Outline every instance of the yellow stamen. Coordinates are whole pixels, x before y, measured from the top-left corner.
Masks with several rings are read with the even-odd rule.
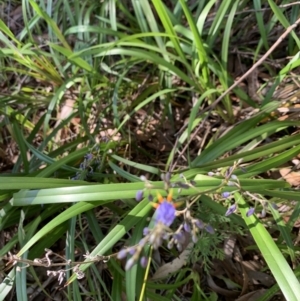
[[[164,199],[161,194],[157,192],[157,198],[159,203],[162,203]]]
[[[168,193],[167,200],[168,202],[172,202],[173,192],[173,190],[170,190],[169,195]]]
[[[151,205],[156,209],[160,206],[160,204],[152,202],[151,201]]]

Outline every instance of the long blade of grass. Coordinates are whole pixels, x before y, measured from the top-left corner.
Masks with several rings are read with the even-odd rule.
[[[272,205],[270,204],[269,203],[269,208],[272,214],[278,228],[281,234],[281,236],[279,240],[278,241],[279,245],[281,243],[283,239],[287,247],[287,251],[290,257],[291,261],[294,267],[296,264],[296,256],[295,249],[291,236],[291,230],[285,223],[282,217],[278,211],[279,210],[274,209]]]
[[[247,217],[247,212],[250,208],[240,193],[236,192],[234,195],[239,207],[241,213],[250,231],[268,266],[280,287],[287,301],[298,301],[300,294],[300,287],[299,282],[289,265],[272,238],[259,219],[254,215]]]
[[[200,34],[197,27],[193,16],[187,5],[187,4],[184,0],[180,0],[181,5],[188,22],[192,33],[193,39],[193,49],[197,54],[202,72],[201,83],[202,81],[203,88],[207,88],[209,81],[209,71],[208,67],[207,60],[208,55],[206,51]],[[196,64],[193,65],[196,66]]]
[[[253,127],[257,119],[253,119],[239,125],[234,128],[221,138],[217,140],[214,144],[206,149],[192,162],[192,166],[197,166],[209,161],[213,160],[220,156],[227,151],[234,148],[239,145],[255,138],[256,137],[261,137],[263,141],[266,138],[270,135],[289,126],[297,125],[298,122],[292,122],[288,121],[283,123],[275,121],[255,128]]]
[[[156,9],[157,13],[158,14],[167,34],[169,35],[169,39],[170,39],[177,53],[183,62],[186,62],[186,57],[182,50],[180,45],[179,43],[179,39],[176,32],[175,31],[172,23],[165,6],[161,0],[152,0],[153,4]]]
[[[269,3],[271,8],[274,13],[274,14],[278,19],[282,25],[286,28],[290,26],[291,25],[289,21],[286,18],[279,7],[277,6],[273,0],[268,0]],[[300,40],[294,31],[292,31],[291,34],[297,44],[298,48],[300,48]]]

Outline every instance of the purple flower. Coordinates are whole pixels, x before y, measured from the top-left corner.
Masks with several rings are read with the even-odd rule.
[[[252,214],[256,211],[255,210],[253,207],[249,207],[251,208],[247,211],[246,216],[248,217],[252,215],[254,215]]]
[[[234,205],[231,205],[228,209],[225,214],[225,216],[228,216],[232,214],[232,212],[233,214],[236,209],[236,204],[232,204]]]
[[[156,223],[160,223],[159,222],[167,226],[170,226],[173,222],[175,219],[176,215],[176,211],[172,203],[168,202],[165,199],[156,210]]]
[[[142,256],[140,260],[140,264],[143,268],[147,268],[146,267],[148,263],[148,258],[146,256]]]
[[[222,195],[223,198],[228,198],[230,196],[230,192],[223,192]]]
[[[138,201],[138,202],[142,200],[143,198],[144,191],[142,190],[138,190],[136,193],[136,197],[135,195],[136,201]]]

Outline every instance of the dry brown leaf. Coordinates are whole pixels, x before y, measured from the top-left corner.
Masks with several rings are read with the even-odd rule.
[[[241,294],[240,293],[235,291],[229,290],[222,288],[216,284],[212,277],[209,275],[207,275],[207,283],[208,285],[212,290],[213,291],[219,294],[229,297],[236,297]]]
[[[236,300],[237,301],[255,301],[264,294],[266,290],[265,289],[261,289],[253,292],[247,293],[249,294],[244,295]]]
[[[293,170],[292,172],[290,168],[283,168],[279,171],[281,175],[291,186],[299,186],[300,184],[300,172],[294,172]]]
[[[274,286],[275,281],[273,277],[266,273],[258,271],[252,271],[248,270],[247,273],[249,280],[254,284],[262,284],[266,287],[271,287],[273,284]]]
[[[227,259],[231,259],[233,256],[234,249],[236,244],[236,237],[233,235],[230,236],[224,240],[224,244],[223,248],[225,256]]]
[[[73,99],[69,99],[69,98],[65,100],[65,102],[62,107],[60,113],[59,111],[57,120],[58,119],[55,125],[55,129],[62,121],[63,120],[67,118],[72,114],[75,101]]]
[[[186,263],[192,248],[194,244],[193,242],[190,242],[184,250],[179,256],[180,257],[175,258],[172,262],[165,264],[158,268],[154,275],[153,274],[152,280],[156,280],[158,279],[167,277],[168,275],[177,271],[181,269]]]

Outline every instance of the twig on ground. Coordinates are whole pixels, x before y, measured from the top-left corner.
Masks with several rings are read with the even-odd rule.
[[[231,91],[236,87],[246,78],[260,65],[266,60],[266,59],[277,47],[287,36],[288,34],[300,24],[300,17],[296,22],[287,28],[286,30],[277,40],[270,48],[253,66],[242,76],[232,85],[225,91],[210,105],[201,111],[201,114],[215,108],[216,105]]]

